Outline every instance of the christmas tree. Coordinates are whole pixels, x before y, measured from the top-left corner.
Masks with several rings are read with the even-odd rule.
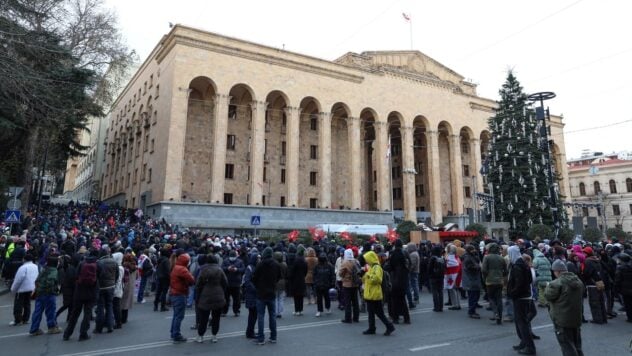
[[[558,220],[558,227],[562,226],[567,219],[557,192],[558,176],[553,170],[549,171],[549,165],[555,166],[547,154],[548,144],[546,133],[546,121],[537,119],[533,107],[513,73],[509,72],[506,81],[499,92],[500,98],[496,115],[489,120],[489,126],[492,136],[488,160],[488,182],[492,184],[494,198],[496,221],[504,221],[510,223],[510,233],[512,237],[525,236],[532,224],[550,225],[556,231],[554,221]]]

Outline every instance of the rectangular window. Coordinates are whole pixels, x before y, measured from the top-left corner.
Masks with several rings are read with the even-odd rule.
[[[318,146],[316,145],[311,145],[310,148],[310,159],[317,159]]]
[[[235,105],[229,105],[228,112],[228,118],[233,120],[237,119],[237,106]]]
[[[224,193],[224,204],[233,204],[233,194],[231,193]]]
[[[153,85],[153,74],[150,75],[149,83],[149,87],[150,89]]]
[[[144,152],[147,152],[149,147],[149,134],[147,134],[145,135],[144,146]]]
[[[148,86],[148,82],[147,81],[145,82],[144,83],[143,95],[146,94]]]
[[[131,173],[128,173],[127,176],[126,187],[129,187],[131,180]]]
[[[281,183],[284,184],[286,180],[286,171],[285,169],[281,169]]]
[[[141,88],[139,88],[138,91],[137,101],[140,101],[141,95]]]
[[[155,93],[154,98],[155,99],[157,99],[159,96],[159,85],[156,85]]]
[[[316,131],[318,128],[318,118],[315,116],[311,116],[310,119],[310,129]]]
[[[416,192],[416,196],[419,197],[424,196],[424,185],[422,184],[417,184],[415,187]]]
[[[141,175],[141,181],[144,181],[146,177],[147,165],[148,164],[143,164],[143,169]]]
[[[285,207],[286,205],[286,203],[285,196],[281,196],[280,199],[280,205],[281,207]]]
[[[141,140],[139,139],[137,139],[136,152],[136,157],[139,157],[141,146]]]
[[[229,150],[235,150],[236,140],[236,136],[234,135],[227,135],[227,147],[225,147]]]
[[[152,175],[152,170],[150,167],[148,170],[147,183],[151,183]]]
[[[263,170],[263,182],[267,182],[267,167],[264,167]]]
[[[377,192],[375,189],[373,192],[373,201],[376,202],[377,200]]]
[[[465,196],[466,198],[470,198],[471,196],[470,187],[466,186],[465,188],[464,186]]]
[[[392,167],[392,178],[395,179],[400,178],[401,174],[401,170],[399,166],[396,166]]]
[[[226,164],[225,169],[225,178],[228,179],[233,179],[234,177],[234,164]]]
[[[417,174],[421,174],[423,170],[423,163],[420,161],[416,161],[414,165],[415,166],[415,170]]]
[[[399,156],[401,153],[401,146],[398,144],[394,144],[391,146],[391,150],[392,156]]]
[[[587,207],[583,207],[582,210],[582,214],[584,217],[588,217],[589,215],[589,211]]]
[[[281,144],[281,154],[282,156],[286,156],[286,141],[282,141]]]
[[[251,180],[250,179],[250,165],[248,165],[247,170],[247,181]]]
[[[400,200],[402,197],[402,188],[393,188],[393,199],[396,200]]]
[[[311,198],[310,201],[310,208],[314,209],[317,208],[317,199],[313,198]]]
[[[462,142],[461,145],[461,152],[464,153],[469,153],[469,144],[466,142]]]
[[[156,124],[157,122],[157,111],[154,111],[153,116],[153,120],[152,124]]]
[[[134,172],[133,183],[133,185],[137,185],[136,184],[138,180],[138,168],[136,168]]]
[[[150,153],[153,153],[154,152],[155,144],[155,139],[151,139],[150,144]]]
[[[136,100],[137,102],[137,97],[135,93],[133,96],[133,101],[132,102],[133,104],[131,105],[135,105]]]
[[[632,216],[632,204],[630,204],[629,207],[629,212]]]
[[[377,181],[377,177],[375,169],[373,172],[373,182],[376,182]]]
[[[266,197],[264,194],[262,197],[262,205],[265,206],[266,204]]]
[[[310,172],[310,185],[314,186],[317,185],[317,172]]]
[[[612,205],[613,211],[613,215],[618,216],[620,215],[620,208],[618,204],[614,204]]]
[[[470,175],[469,169],[469,165],[463,165],[463,176],[469,177]]]

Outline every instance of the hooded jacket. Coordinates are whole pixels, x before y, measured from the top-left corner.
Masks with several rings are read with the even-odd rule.
[[[472,252],[467,252],[463,255],[462,260],[462,269],[463,273],[462,282],[462,287],[467,290],[472,290],[474,291],[482,289],[481,280],[481,266],[477,251],[472,249]]]
[[[187,268],[190,260],[190,256],[186,253],[177,257],[175,265],[172,270],[170,276],[170,295],[175,296],[184,296],[188,295],[188,287],[195,284],[194,278]]]
[[[112,289],[114,288],[119,275],[119,271],[117,263],[108,254],[99,259],[97,264],[100,266],[97,277],[99,283],[100,289]]]
[[[123,254],[119,252],[115,253],[113,253],[112,256],[113,260],[117,263],[119,273],[116,281],[113,295],[117,298],[122,298],[123,294],[123,280],[124,274],[125,272],[123,267],[122,266],[123,258]]]
[[[342,287],[347,288],[360,287],[354,284],[353,278],[353,274],[360,271],[358,262],[354,259],[353,252],[350,248],[344,251],[344,259],[341,265],[340,269],[340,273],[342,280]]]
[[[533,252],[534,257],[533,262],[533,267],[536,272],[536,281],[539,285],[543,285],[552,280],[551,268],[551,264],[541,251],[537,249],[534,249]]]
[[[615,273],[614,284],[615,291],[625,296],[632,296],[632,262],[622,262],[618,267]]]
[[[314,267],[313,278],[314,285],[315,289],[320,290],[327,290],[335,285],[335,275],[334,268],[329,262],[326,254],[322,252],[318,259],[318,264]]]
[[[315,250],[312,248],[308,248],[307,250],[307,254],[305,258],[305,261],[307,265],[307,273],[305,276],[305,283],[308,284],[313,284],[313,273],[314,269],[318,263],[318,259],[316,256]]]
[[[201,267],[195,288],[196,302],[196,307],[202,310],[215,310],[223,308],[226,304],[225,293],[228,287],[228,283],[226,275],[217,263],[217,259],[214,262],[208,263]]]
[[[227,278],[229,287],[238,287],[241,285],[243,274],[245,270],[245,267],[241,259],[235,256],[236,257],[232,257],[224,259],[222,265],[222,269]],[[235,258],[232,261],[231,258]]]
[[[418,250],[417,245],[413,243],[409,243],[407,246],[407,251],[409,256],[410,262],[410,268],[409,266],[410,273],[417,273],[417,275],[420,271],[420,256]]]
[[[377,254],[373,251],[369,251],[363,255],[366,263],[368,267],[368,271],[363,275],[362,279],[364,287],[364,292],[363,296],[365,300],[378,301],[383,299],[382,288],[381,289],[383,274],[383,270],[380,265]]]
[[[268,247],[264,249],[262,256],[262,261],[257,265],[252,278],[252,282],[256,289],[257,298],[261,300],[273,300],[276,296],[276,286],[281,277],[281,269],[278,263],[273,258],[272,248]]]
[[[544,297],[550,305],[549,313],[554,324],[559,327],[566,328],[579,328],[582,324],[583,283],[573,272],[562,272],[559,277],[549,283],[544,292]]]
[[[497,243],[490,243],[488,246],[488,255],[485,256],[483,260],[481,269],[483,277],[487,286],[494,285],[503,285],[508,273],[508,269],[506,264],[504,258],[500,256],[500,249]]]
[[[246,308],[250,309],[256,307],[256,288],[252,281],[252,278],[257,265],[258,258],[258,254],[253,253],[248,256],[248,265],[245,271],[243,280],[244,296]]]
[[[531,289],[531,285],[533,281],[531,271],[529,267],[522,258],[521,256],[519,247],[514,245],[508,248],[508,255],[512,263],[507,285],[507,296],[513,299],[524,299],[531,298],[532,293]]]

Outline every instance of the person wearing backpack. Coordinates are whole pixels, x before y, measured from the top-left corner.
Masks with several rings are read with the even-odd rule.
[[[498,244],[494,243],[487,244],[488,253],[483,259],[481,270],[486,287],[489,300],[494,315],[491,319],[498,325],[502,324],[503,305],[502,296],[503,285],[505,284],[508,273],[507,265],[504,259],[500,254],[500,248]]]
[[[318,262],[313,271],[313,284],[316,292],[317,304],[317,310],[316,317],[320,317],[323,311],[323,299],[326,314],[331,314],[331,302],[329,294],[329,289],[335,286],[335,274],[334,267],[329,262],[327,256],[323,251],[318,258]]]
[[[440,245],[432,247],[432,255],[428,263],[428,271],[427,273],[430,287],[433,299],[433,312],[443,312],[443,291],[444,283],[445,261],[442,256],[443,250]]]
[[[56,298],[59,293],[60,283],[58,276],[58,255],[50,255],[47,259],[47,264],[43,271],[39,274],[35,283],[36,287],[35,292],[36,299],[34,312],[33,312],[29,334],[32,336],[42,335],[44,332],[39,328],[41,323],[42,315],[45,311],[48,329],[48,334],[56,334],[62,331],[57,325],[56,316]]]
[[[96,325],[93,332],[98,334],[102,332],[104,327],[107,328],[107,332],[110,333],[113,331],[114,323],[114,316],[113,305],[114,291],[116,283],[119,279],[119,266],[111,256],[109,248],[103,247],[101,251],[101,257],[98,261],[99,268],[97,276],[99,287],[99,296],[97,301],[96,318]]]
[[[340,273],[344,297],[346,302],[344,312],[345,310],[344,318],[341,322],[346,323],[359,322],[359,313],[358,290],[361,284],[360,269],[359,265],[355,258],[351,249],[346,249],[344,252],[344,259],[340,267]]]
[[[362,280],[364,286],[364,298],[367,304],[368,320],[368,329],[362,332],[365,335],[371,335],[376,333],[375,317],[378,317],[386,327],[385,336],[391,335],[395,330],[393,324],[388,320],[384,314],[382,300],[383,300],[382,283],[384,272],[379,263],[378,255],[373,251],[368,251],[363,256],[366,264],[363,270],[364,274]]]
[[[149,255],[149,250],[145,249],[141,255],[138,260],[138,264],[141,278],[137,298],[137,303],[145,303],[144,294],[148,279],[153,275],[154,266]]]
[[[77,276],[75,284],[71,314],[63,336],[63,340],[67,341],[72,335],[79,317],[83,311],[83,319],[80,328],[79,341],[83,341],[89,339],[88,331],[90,328],[90,322],[92,311],[97,299],[99,287],[97,277],[99,268],[97,262],[98,251],[92,249],[83,262],[81,262],[77,268]]]

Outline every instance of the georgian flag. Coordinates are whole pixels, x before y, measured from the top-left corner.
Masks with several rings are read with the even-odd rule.
[[[449,254],[446,259],[446,268],[444,276],[444,289],[452,289],[460,287],[461,277],[461,262],[459,258],[455,255]]]

